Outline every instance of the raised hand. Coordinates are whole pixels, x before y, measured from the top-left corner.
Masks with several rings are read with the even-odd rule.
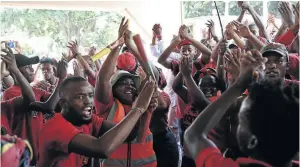
[[[67,62],[63,61],[65,60],[61,60],[58,62],[57,69],[57,76],[59,79],[63,79],[67,77],[67,69],[68,65]]]
[[[234,21],[233,20],[233,24],[237,27],[237,29],[236,33],[240,36],[245,38],[249,38],[251,36],[251,32],[247,25],[239,23],[240,22]]]
[[[280,12],[281,16],[282,24],[283,24],[287,27],[291,27],[294,23],[293,17],[294,19],[294,17],[291,6],[289,2],[282,1],[279,5],[278,10]]]
[[[187,26],[186,25],[182,25],[179,30],[179,33],[181,37],[179,38],[188,39],[188,41],[191,37],[189,33],[189,30]]]
[[[118,38],[119,40],[122,36],[123,38],[123,36],[125,32],[128,28],[128,18],[125,22],[125,17],[123,17],[119,27],[118,34]]]
[[[156,88],[155,81],[150,76],[149,78],[145,84],[143,88],[136,99],[132,108],[137,108],[141,110],[141,112],[145,112],[147,108],[148,108],[153,94]]]
[[[68,56],[66,53],[62,53],[62,59],[67,62],[70,62],[74,57],[71,51],[70,50]]]
[[[4,63],[5,63],[8,70],[13,73],[17,71],[18,69],[16,62],[15,56],[14,55],[12,51],[8,46],[7,49],[1,49],[2,52],[6,53],[6,56],[5,54],[1,54],[1,58]]]
[[[228,23],[226,27],[227,32],[231,34],[235,32],[235,25],[231,22],[232,23]]]
[[[236,79],[239,75],[240,67],[240,62],[239,60],[242,54],[242,52],[240,48],[236,50],[231,51],[233,52],[231,53],[228,49],[226,52],[224,56],[226,62],[226,66],[222,66],[223,69],[231,74],[232,78]],[[244,54],[244,51],[243,52]]]
[[[215,30],[215,25],[213,21],[214,20],[208,20],[207,22],[209,23],[206,23],[207,27],[208,27],[212,37],[217,37]]]
[[[258,77],[258,74],[262,72],[262,71],[265,67],[265,63],[267,62],[267,58],[262,57],[262,54],[257,50],[252,50],[243,54],[241,58],[240,65],[240,71],[239,78],[246,79],[251,79]]]
[[[79,54],[81,53],[79,53],[79,49],[78,44],[76,39],[75,41],[73,41],[69,42],[67,47],[69,48],[74,58]]]
[[[188,56],[184,56],[181,58],[180,65],[180,72],[181,72],[183,76],[190,76],[192,72],[192,59]]]
[[[84,77],[84,72],[83,71],[79,66],[77,62],[78,61],[73,61],[73,64],[74,76],[77,76]]]
[[[250,6],[249,2],[245,1],[239,1],[237,2],[239,7],[245,10],[247,10],[251,7]]]
[[[268,19],[269,20],[267,20],[270,25],[271,23],[274,24],[275,22],[275,16],[273,14],[269,14]]]

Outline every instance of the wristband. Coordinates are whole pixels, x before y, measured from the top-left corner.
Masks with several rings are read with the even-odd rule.
[[[142,114],[143,114],[145,110],[146,109],[142,108],[136,107],[138,108],[132,108],[132,111],[136,110],[137,111]]]

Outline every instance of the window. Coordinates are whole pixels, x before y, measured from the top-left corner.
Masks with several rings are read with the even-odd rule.
[[[183,2],[183,6],[184,18],[186,19],[198,17],[205,16],[211,16],[217,13],[215,12],[214,12],[215,6],[213,1],[185,1]],[[218,1],[216,2],[220,15],[224,15],[225,13],[225,2],[221,1]]]

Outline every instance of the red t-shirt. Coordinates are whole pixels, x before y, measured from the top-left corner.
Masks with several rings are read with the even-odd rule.
[[[218,149],[219,148],[212,147],[211,148],[207,148],[200,152],[197,157],[195,161],[196,165],[196,167],[240,167],[240,165],[257,165],[265,167],[273,167],[267,163],[258,160],[247,158],[238,158],[235,162],[233,159],[229,158],[224,158],[222,154]]]
[[[21,96],[22,95],[21,88],[19,86],[15,85],[12,86],[4,91],[3,95],[3,99],[4,101],[7,100],[11,99],[15,97]],[[42,97],[45,98],[51,97],[49,96],[52,94],[41,89],[33,87],[34,88],[32,88],[35,95],[36,100],[39,101],[40,101]],[[43,99],[46,100],[48,99]]]
[[[14,105],[13,105],[16,98],[11,99],[6,101],[1,101],[1,126],[4,126],[8,133],[8,134],[12,135],[13,134],[11,129],[12,125],[11,126],[12,120],[12,116],[14,112],[14,107],[15,109]]]
[[[113,98],[112,91],[109,96],[109,102],[108,104],[104,104],[100,102],[95,98],[94,97],[94,102],[95,110],[96,110],[95,114],[101,117],[106,120],[113,105],[115,101],[114,96]],[[130,111],[132,107],[133,106],[130,106],[122,104],[124,108],[125,114],[127,115]]]
[[[92,135],[96,135],[93,137],[99,137],[99,133],[103,122],[103,119],[93,114],[92,116],[92,120],[89,124],[83,125],[79,127],[76,127],[69,122],[59,113],[57,113],[54,118],[48,121],[44,126],[40,134],[39,143],[39,160],[37,166],[42,167],[46,166],[49,167],[81,167],[88,162],[88,158],[84,156],[74,153],[70,153],[68,148],[69,144],[75,135],[81,133]]]
[[[32,162],[32,164],[36,164],[37,152],[37,147],[39,134],[42,128],[44,117],[42,113],[37,111],[35,116],[32,115],[32,112],[25,110],[21,104],[16,104],[16,102],[21,97],[16,97],[9,100],[2,102],[1,103],[1,125],[2,125],[6,128],[7,128],[9,134],[13,135],[17,135],[19,137],[23,139],[28,139],[33,148],[34,158]]]

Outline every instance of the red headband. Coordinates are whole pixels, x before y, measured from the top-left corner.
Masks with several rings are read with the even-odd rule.
[[[192,43],[188,40],[186,39],[182,41],[178,46],[178,48],[180,48],[184,45],[192,45]]]

